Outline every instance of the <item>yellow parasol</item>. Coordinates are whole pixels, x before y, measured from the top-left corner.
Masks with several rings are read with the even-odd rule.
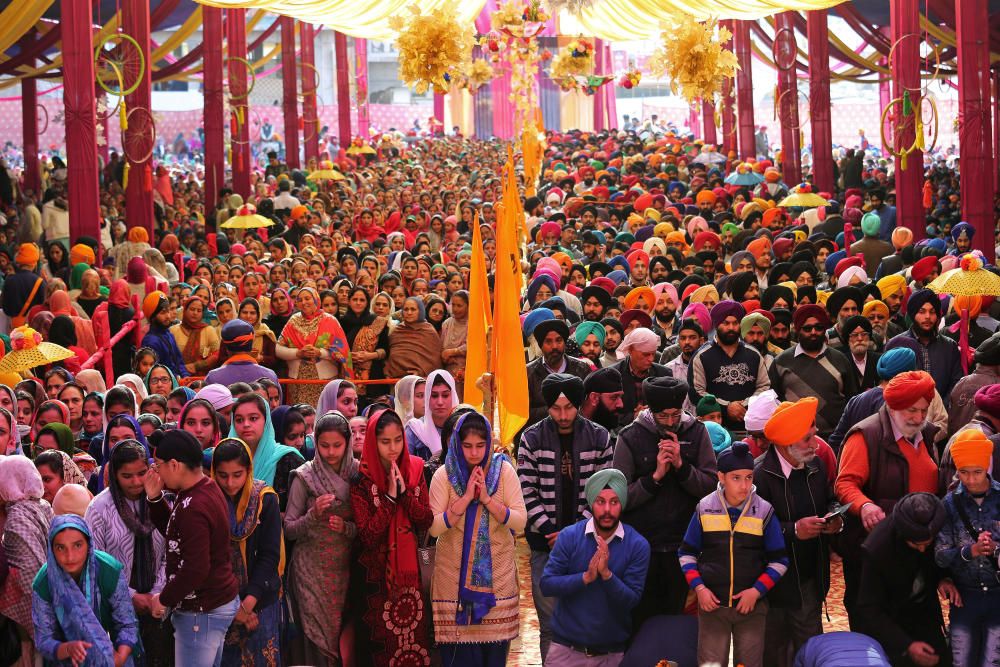
[[[38,367],[47,365],[73,357],[75,353],[63,347],[53,343],[43,341],[40,333],[25,325],[14,330],[11,334],[11,343],[12,349],[0,362],[0,373],[18,373]]]
[[[366,144],[362,146],[353,145],[346,150],[346,154],[352,155],[363,154],[376,154],[377,150]]]
[[[829,202],[824,198],[813,192],[812,187],[809,183],[802,183],[791,190],[791,194],[783,199],[777,206],[780,207],[811,208],[828,206]]]
[[[227,229],[252,229],[273,226],[274,222],[267,218],[256,213],[256,207],[250,204],[245,204],[237,210],[237,215],[229,219],[222,223],[221,227]]]
[[[928,289],[940,294],[969,297],[1000,296],[1000,276],[984,268],[983,257],[974,253],[968,253],[962,256],[958,268],[947,271],[927,285]],[[963,307],[960,313],[959,344],[963,369],[968,374],[971,352],[968,339],[969,323],[969,311]]]
[[[331,168],[321,169],[312,172],[307,176],[307,180],[314,181],[330,180],[337,181],[342,181],[346,178],[338,171]]]

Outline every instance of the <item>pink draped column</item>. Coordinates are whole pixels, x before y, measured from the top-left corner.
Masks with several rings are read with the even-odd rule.
[[[246,58],[247,52],[246,27],[246,9],[228,9],[227,20],[229,66],[228,71],[231,100],[231,110],[235,117],[235,122],[231,121],[235,133],[231,136],[233,191],[247,200],[251,193],[251,165],[252,157],[249,144],[249,101],[246,96],[248,88],[247,77],[248,73],[244,65],[232,59],[236,57]]]
[[[608,127],[611,129],[618,129],[618,121],[616,99],[616,82],[613,80],[601,88],[604,92],[605,105],[608,121]],[[614,74],[613,69],[614,62],[610,43],[606,42],[604,46],[604,61],[606,64],[606,72],[600,73]]]
[[[306,66],[302,68],[303,118],[304,154],[307,168],[311,161],[318,160],[319,152],[319,143],[315,72],[315,29],[312,24],[300,23],[300,61]]]
[[[36,78],[26,78],[21,81],[22,122],[23,144],[25,166],[24,173],[24,185],[26,189],[30,189],[36,196],[40,194],[39,150],[38,103]]]
[[[880,113],[888,106],[892,98],[890,84],[892,79],[891,74],[880,74],[879,81],[879,100],[880,104],[879,109]],[[888,67],[889,65],[887,57],[881,57],[878,62],[883,67]],[[883,153],[888,153],[888,146],[884,143],[882,143],[882,149]]]
[[[752,62],[751,56],[749,22],[741,20],[732,21],[734,37],[734,51],[740,67],[736,75],[737,103],[737,111],[739,119],[739,157],[743,159],[752,158],[756,156],[754,129],[753,87],[751,70]]]
[[[593,124],[594,130],[599,132],[605,130],[605,108],[604,91],[607,86],[601,86],[592,98],[593,106]],[[600,39],[594,39],[595,59],[595,66],[594,73],[601,74],[604,70],[604,56],[603,41]]]
[[[808,11],[807,16],[810,94],[809,99],[812,150],[813,158],[813,182],[819,191],[833,193],[835,186],[833,175],[832,131],[830,92],[829,37],[828,28],[827,9]]]
[[[100,127],[105,140],[103,145],[98,145],[98,154],[103,164],[107,164],[110,158],[109,118],[105,116],[97,119],[98,127]],[[99,86],[95,84],[95,102],[99,104],[102,100],[108,105],[109,95]]]
[[[205,207],[207,211],[213,210],[225,181],[225,153],[224,134],[225,128],[223,86],[223,9],[206,6],[203,9],[203,62],[204,114],[203,123],[205,131]],[[214,226],[214,218],[206,221],[209,226]]]
[[[100,239],[99,216],[99,182],[96,143],[96,128],[94,48],[92,24],[92,5],[90,0],[64,0],[61,4],[62,49],[64,78],[63,92],[68,176],[67,180],[70,233],[71,242],[82,235]]]
[[[890,12],[893,43],[897,45],[890,64],[893,82],[893,96],[899,98],[908,90],[915,109],[919,112],[921,81],[920,76],[919,45],[921,34],[919,24],[919,0],[891,0]],[[903,170],[899,157],[895,161],[895,174],[897,223],[910,229],[914,234],[915,241],[926,237],[922,199],[923,171],[923,153],[918,151],[908,155],[907,168]],[[901,144],[909,147],[915,139],[912,124],[909,129],[900,134]]]
[[[126,189],[126,223],[129,228],[142,227],[148,231],[150,240],[154,238],[153,233],[152,156],[140,163],[127,158],[129,163],[129,178]],[[143,0],[125,0],[122,13],[124,31],[138,43],[146,63],[150,63],[150,3]],[[151,72],[149,67],[145,67],[138,86],[125,100],[128,109],[144,108],[148,110],[151,106]],[[122,140],[124,145],[128,142],[128,138],[144,129],[130,124]]]
[[[689,103],[689,111],[688,126],[690,131],[695,137],[704,139],[704,133],[701,126],[701,113],[699,107],[694,103]]]
[[[996,168],[992,154],[991,119],[990,39],[988,10],[984,0],[955,0],[958,66],[959,106],[960,121],[959,134],[959,153],[961,157],[961,202],[963,219],[973,225],[977,232],[973,240],[973,247],[983,252],[987,262],[993,263],[995,251],[995,221],[993,215],[994,183]]]
[[[339,32],[334,32],[334,45],[336,65],[338,128],[339,146],[345,150],[351,145],[351,98],[347,38],[346,34]]]
[[[703,100],[701,104],[701,109],[704,139],[705,143],[718,146],[718,138],[715,120],[715,105],[710,101]]]
[[[735,83],[734,78],[724,77],[722,82],[721,107],[722,152],[728,156],[729,152],[736,151],[737,144],[736,129],[736,122],[734,106],[735,97],[734,92]],[[719,22],[731,32],[735,31],[734,20],[726,19]],[[726,46],[734,49],[732,38]]]
[[[295,19],[289,16],[280,17],[281,25],[282,106],[284,123],[285,161],[290,170],[300,168],[299,149],[299,121],[297,87],[297,75],[295,47]]]
[[[361,38],[355,38],[355,62],[356,92],[358,135],[365,138],[369,136],[370,119],[369,117],[367,39]]]
[[[782,174],[786,183],[796,183],[801,181],[801,137],[799,125],[797,75],[795,66],[785,71],[778,70],[778,79],[781,102],[779,112],[782,142]],[[797,13],[783,12],[777,15],[777,30],[790,30],[794,40],[794,23]]]
[[[1000,113],[997,109],[1000,105],[1000,66],[995,66],[992,71],[993,89],[993,100],[992,104],[993,114],[993,153],[995,166],[1000,164]],[[995,189],[1000,192],[1000,169],[995,169]]]
[[[433,117],[435,122],[439,124],[441,128],[444,128],[445,112],[445,94],[434,92],[433,95]]]

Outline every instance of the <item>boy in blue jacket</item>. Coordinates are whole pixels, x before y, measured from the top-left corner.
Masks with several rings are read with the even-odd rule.
[[[778,521],[772,521],[773,509],[769,503],[756,495],[753,483],[754,460],[746,443],[738,442],[718,456],[718,488],[699,502],[678,552],[681,568],[690,586],[698,595],[699,611],[698,664],[728,664],[731,638],[734,642],[734,664],[756,667],[762,666],[767,605],[762,599],[786,571],[788,563],[783,536]]]

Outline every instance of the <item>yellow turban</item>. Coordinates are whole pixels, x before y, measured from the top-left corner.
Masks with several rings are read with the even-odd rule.
[[[654,226],[654,236],[663,239],[669,234],[675,230],[674,226],[668,222],[661,222]]]
[[[653,208],[646,208],[642,215],[646,219],[651,219],[657,222],[659,222],[661,218],[661,213],[657,210]]]
[[[905,290],[906,285],[906,281],[904,277],[898,274],[893,274],[883,277],[875,283],[883,298],[901,291]]]
[[[773,443],[780,446],[789,446],[805,438],[809,431],[815,423],[818,406],[818,399],[814,397],[806,397],[794,402],[782,402],[775,410],[764,426],[764,433],[766,438]]]
[[[983,432],[977,429],[968,429],[958,433],[950,447],[951,456],[957,469],[969,467],[980,467],[988,470],[993,451],[993,444]]]
[[[702,303],[711,297],[716,303],[720,300],[719,294],[715,286],[711,284],[698,287],[690,296],[689,303]]]
[[[873,311],[880,311],[884,316],[888,317],[889,314],[889,310],[887,306],[883,301],[877,300],[866,302],[862,311],[863,316],[867,318]]]

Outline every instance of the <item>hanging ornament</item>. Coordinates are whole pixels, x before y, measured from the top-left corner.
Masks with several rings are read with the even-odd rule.
[[[460,72],[463,64],[469,60],[473,42],[472,27],[459,24],[454,7],[439,8],[428,14],[422,14],[418,6],[413,5],[409,8],[410,16],[395,16],[389,19],[390,27],[399,33],[394,44],[399,52],[399,76],[402,81],[413,88],[416,93],[422,94],[432,87],[435,93],[446,93],[450,86],[450,78]]]
[[[732,33],[712,20],[702,23],[691,21],[665,26],[661,34],[661,44],[650,59],[648,66],[650,73],[657,77],[665,76],[669,78],[672,92],[683,96],[689,102],[705,99],[712,99],[721,88],[723,79],[734,77],[739,65],[736,56],[722,45],[732,40]]]

